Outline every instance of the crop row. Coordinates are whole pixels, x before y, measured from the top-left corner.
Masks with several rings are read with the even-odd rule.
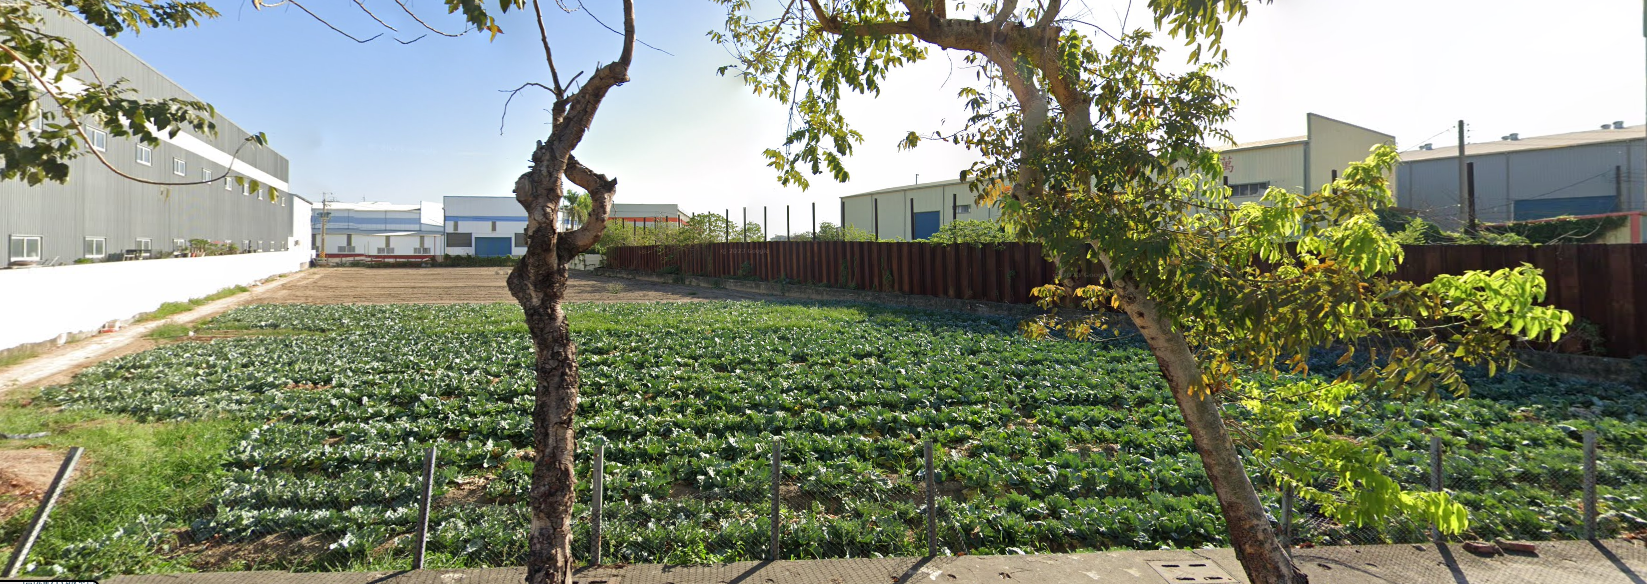
[[[1087,342],[1024,340],[1011,320],[859,307],[699,302],[679,305],[586,305],[570,307],[584,385],[577,421],[579,498],[588,502],[591,440],[606,440],[605,548],[609,560],[682,562],[760,558],[770,531],[771,444],[782,442],[783,550],[792,558],[923,553],[921,442],[935,443],[943,546],[971,553],[1226,545],[1204,472],[1147,350],[1125,339]],[[95,408],[153,422],[225,416],[254,422],[254,429],[222,458],[226,473],[217,502],[186,523],[196,536],[247,542],[272,533],[326,536],[337,557],[312,567],[345,566],[349,557],[406,551],[424,449],[438,446],[440,468],[430,549],[458,566],[518,563],[524,548],[525,503],[530,471],[531,350],[513,306],[268,306],[240,308],[214,321],[218,328],[306,332],[181,343],[103,363],[44,396],[68,408]],[[1444,436],[1448,484],[1471,509],[1478,536],[1548,537],[1573,530],[1580,469],[1576,427],[1595,427],[1602,435],[1606,530],[1647,528],[1647,460],[1647,398],[1625,388],[1512,372],[1490,380],[1472,376],[1475,397],[1430,403],[1392,403],[1322,421],[1390,449],[1393,476],[1411,487],[1427,484],[1429,436]],[[1337,526],[1305,512],[1304,538],[1409,540],[1411,528]],[[1321,355],[1319,371],[1330,373],[1334,355]]]

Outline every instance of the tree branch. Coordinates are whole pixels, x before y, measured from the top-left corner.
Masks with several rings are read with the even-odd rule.
[[[455,34],[447,33],[434,28],[428,24],[415,14],[410,8],[406,6],[402,0],[394,0],[402,9],[405,12],[426,29],[437,34],[448,37],[457,37],[468,33],[468,28],[463,32]]]
[[[271,3],[265,3],[265,0],[255,0],[255,6],[259,9],[271,7],[276,7],[282,4],[290,4],[297,7],[313,18],[339,34],[356,42],[364,44],[382,36],[383,32],[363,40],[355,37],[335,26],[325,19],[319,16],[295,0],[285,0],[281,2]]]
[[[55,87],[34,70],[34,65],[4,44],[0,44],[0,49],[18,63],[52,100],[59,110],[70,123],[86,145],[90,146],[92,142],[79,118],[65,102]],[[248,144],[257,141],[257,136],[248,136],[231,156],[231,163],[227,165],[223,174],[210,179],[193,181],[175,182],[155,181],[127,174],[114,166],[97,148],[87,148],[100,163],[110,171],[123,178],[134,182],[158,186],[186,186],[207,184],[228,178],[241,150]]]
[[[561,84],[552,55],[552,51],[547,37],[546,26],[543,20],[538,0],[533,0],[532,4],[540,34],[542,45],[551,74],[554,87],[551,91],[559,101],[565,99],[565,87]]]
[[[581,253],[596,244],[604,231],[618,181],[595,172],[581,164],[574,156],[568,156],[565,172],[565,176],[575,184],[586,190],[591,201],[589,215],[582,226],[563,235],[562,244],[569,246],[576,253]]]

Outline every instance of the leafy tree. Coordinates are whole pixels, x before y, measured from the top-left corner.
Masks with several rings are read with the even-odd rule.
[[[127,30],[135,34],[146,28],[185,28],[219,15],[206,2],[179,0],[32,0],[24,2],[0,2],[0,180],[21,180],[32,186],[48,181],[63,183],[69,179],[69,162],[86,154],[94,156],[106,169],[127,180],[151,185],[176,186],[210,183],[231,176],[233,161],[221,176],[191,181],[158,181],[130,175],[113,166],[100,151],[90,148],[90,130],[99,129],[115,137],[130,137],[152,147],[159,145],[161,135],[174,136],[185,129],[208,135],[216,135],[216,112],[209,104],[176,98],[143,99],[125,78],[104,79],[68,38],[51,33],[53,19],[83,20],[112,38]],[[233,154],[237,160],[242,149],[266,144],[266,136],[258,133],[247,138]],[[236,182],[249,182],[252,192],[264,193],[263,185],[238,176]],[[266,191],[272,200],[278,193],[271,187]]]
[[[563,204],[563,212],[567,214],[568,218],[573,225],[580,225],[587,221],[591,212],[592,200],[587,193],[573,189],[568,189]]]
[[[1501,232],[1493,229],[1483,229],[1474,234],[1444,231],[1437,225],[1417,216],[1409,211],[1403,212],[1392,209],[1379,209],[1376,213],[1380,225],[1393,236],[1396,242],[1405,245],[1446,244],[1477,245],[1528,245],[1530,240],[1512,231]]]
[[[990,220],[962,220],[951,222],[942,226],[939,230],[927,239],[928,242],[942,244],[985,244],[1006,243],[1016,241],[1014,237],[1006,231],[1005,226],[999,222]]]
[[[1383,474],[1387,459],[1377,446],[1348,438],[1338,416],[1369,401],[1465,392],[1453,359],[1495,367],[1509,362],[1508,343],[1518,337],[1558,337],[1571,315],[1533,304],[1543,296],[1543,279],[1531,267],[1440,278],[1423,286],[1389,279],[1402,253],[1373,213],[1392,204],[1386,177],[1398,160],[1392,146],[1380,147],[1334,182],[1304,195],[1271,188],[1260,204],[1235,205],[1219,182],[1220,164],[1209,142],[1229,140],[1220,128],[1232,111],[1229,88],[1213,77],[1222,63],[1222,23],[1245,16],[1245,0],[1150,0],[1157,24],[1194,46],[1193,69],[1181,74],[1163,73],[1151,33],[1143,30],[1103,31],[1066,15],[1063,1],[1046,0],[1020,11],[1017,1],[953,2],[938,0],[805,0],[772,15],[747,0],[719,0],[729,11],[725,29],[711,34],[737,51],[736,71],[754,92],[793,103],[799,118],[782,151],[765,152],[783,183],[806,186],[808,173],[848,179],[843,160],[860,139],[838,107],[843,90],[875,94],[892,70],[927,56],[931,46],[958,52],[980,71],[981,86],[959,90],[973,114],[962,130],[940,137],[983,154],[968,176],[974,183],[1012,185],[999,200],[1007,227],[1042,246],[1065,276],[1097,275],[1101,286],[1047,285],[1036,292],[1049,303],[1075,300],[1088,309],[1106,305],[1124,313],[1148,344],[1176,401],[1219,502],[1236,554],[1252,583],[1304,582],[1277,540],[1246,468],[1246,461],[1346,523],[1364,523],[1398,511],[1420,515],[1455,533],[1468,525],[1463,509],[1443,493],[1406,492]],[[1307,373],[1310,350],[1335,343],[1360,350],[1362,365],[1334,379],[1286,376]],[[1060,329],[1079,339],[1108,321],[1044,319],[1025,324],[1032,335]],[[1241,447],[1253,452],[1244,462],[1224,416],[1226,409],[1242,412]],[[915,147],[923,138],[912,131],[902,146]]]
[[[795,234],[790,241],[876,241],[874,234],[854,226],[849,226],[842,227],[830,222],[824,222],[819,224],[817,232],[803,232]]]

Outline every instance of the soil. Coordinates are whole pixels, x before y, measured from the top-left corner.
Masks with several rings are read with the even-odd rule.
[[[65,453],[46,449],[23,449],[19,450],[0,450],[0,523],[19,513],[31,513],[37,507],[62,464]],[[83,472],[83,467],[77,469],[76,476]]]
[[[290,564],[299,564],[328,553],[328,546],[337,538],[320,535],[312,535],[300,538],[285,534],[273,534],[254,541],[234,543],[208,541],[184,546],[172,555],[177,556],[190,556],[191,567],[203,571],[217,571],[239,567],[243,569],[277,568]]]
[[[516,302],[505,286],[509,268],[320,268],[307,271],[308,278],[300,282],[293,282],[256,300],[262,303],[349,304],[425,303],[431,304]],[[566,302],[687,302],[717,300],[743,300],[764,298],[758,295],[722,290],[596,276],[574,271],[569,278]]]

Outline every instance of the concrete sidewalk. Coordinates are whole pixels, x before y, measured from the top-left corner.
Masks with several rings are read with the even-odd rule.
[[[1018,582],[1056,584],[1119,583],[1178,584],[1182,582],[1247,582],[1230,549],[1211,549],[1027,555],[746,562],[704,566],[639,565],[586,569],[575,575],[574,584],[881,584]],[[1294,550],[1294,559],[1313,584],[1647,584],[1647,546],[1630,540],[1539,542],[1537,553],[1481,557],[1464,551],[1457,546],[1401,545],[1331,547]],[[340,573],[241,572],[124,576],[107,581],[120,584],[224,584],[245,582],[275,584],[514,584],[523,581],[523,568],[497,569]],[[1156,567],[1176,572],[1169,581]]]

